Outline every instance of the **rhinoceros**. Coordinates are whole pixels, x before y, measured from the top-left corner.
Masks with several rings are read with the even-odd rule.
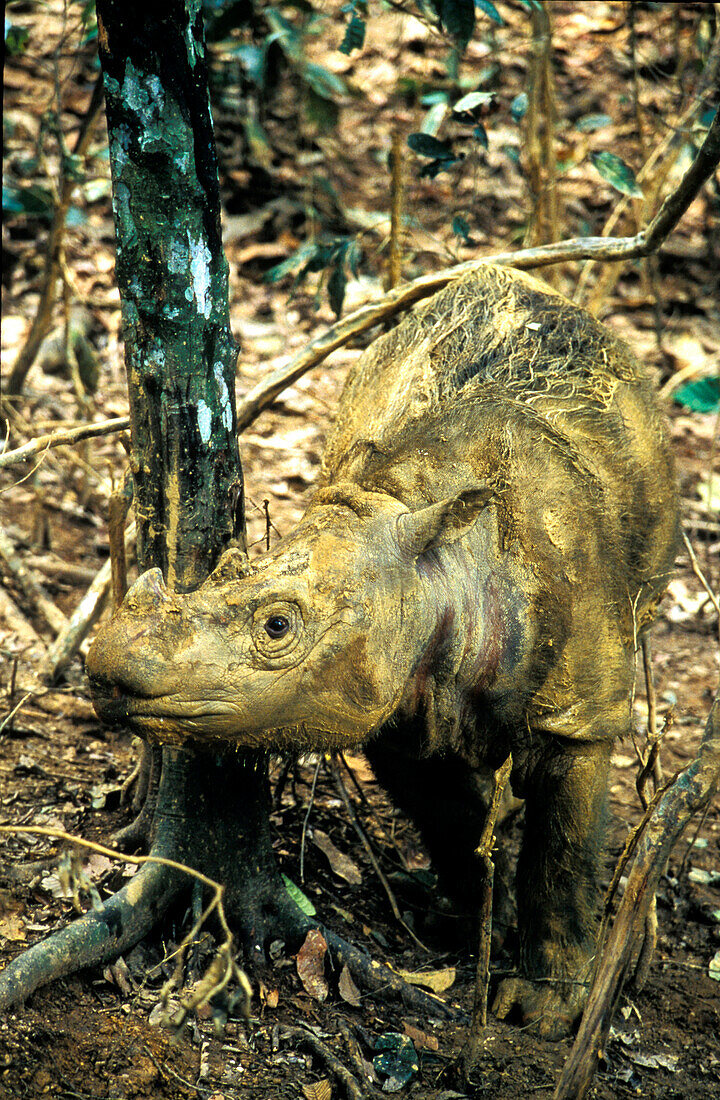
[[[519,975],[501,983],[496,1002],[499,1013],[517,1012],[548,1036],[565,1034],[581,1012],[593,957],[603,855],[607,778],[613,743],[631,730],[631,692],[638,639],[653,617],[673,567],[678,525],[672,456],[651,381],[626,345],[588,313],[531,276],[489,265],[449,285],[368,347],[349,375],[326,446],[317,490],[296,529],[253,565],[238,549],[228,549],[205,584],[190,594],[168,592],[158,568],[144,573],[97,637],[86,660],[97,711],[105,719],[127,723],[146,739],[178,746],[241,747],[296,751],[364,748],[379,780],[418,826],[447,890],[465,902],[477,898],[479,873],[474,852],[484,820],[484,776],[512,754],[511,788],[524,802],[525,825],[517,872]]]

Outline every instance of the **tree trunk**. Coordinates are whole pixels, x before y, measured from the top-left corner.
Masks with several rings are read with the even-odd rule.
[[[117,278],[121,298],[132,437],[131,468],[134,476],[140,570],[160,565],[169,587],[185,592],[199,586],[232,539],[246,550],[242,471],[236,441],[235,368],[237,349],[229,326],[228,265],[222,248],[218,172],[208,93],[208,78],[201,8],[190,0],[177,0],[155,7],[119,0],[100,0],[97,6],[100,55],[104,76],[117,243]],[[227,905],[245,942],[254,948],[266,939],[266,913],[278,917],[285,899],[291,926],[295,912],[275,865],[268,830],[267,758],[251,754],[223,758],[221,767],[213,757],[188,753],[185,773],[188,846],[198,868],[227,882]],[[284,934],[274,923],[267,935]]]
[[[209,104],[202,16],[195,0],[168,0],[160,6],[117,0],[97,0],[98,35],[105,88],[117,245],[117,277],[121,300],[132,435],[131,469],[134,476],[140,570],[160,565],[169,586],[185,592],[199,585],[232,539],[245,549],[243,485],[235,431],[235,346],[229,324],[228,269],[221,242],[218,174]],[[224,757],[165,749],[156,809],[150,830],[151,854],[188,863],[226,885],[225,910],[241,943],[255,955],[272,939],[295,940],[309,923],[287,893],[273,856],[268,820],[269,796],[267,756],[247,753]],[[177,871],[148,863],[124,890],[87,915],[14,960],[0,979],[0,1006],[23,1000],[39,985],[127,950],[150,930],[190,880]]]

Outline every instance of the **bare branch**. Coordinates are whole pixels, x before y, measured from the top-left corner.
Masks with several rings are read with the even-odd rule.
[[[720,112],[718,112],[695,159],[676,189],[665,201],[657,215],[646,228],[634,236],[621,238],[593,237],[578,238],[473,260],[423,276],[388,292],[381,301],[362,307],[337,323],[312,341],[288,363],[273,372],[250,391],[237,407],[237,428],[240,433],[287,387],[348,341],[441,289],[449,283],[489,264],[501,264],[520,270],[528,270],[555,263],[588,259],[617,261],[646,256],[658,249],[720,162]]]
[[[39,453],[52,448],[78,442],[85,439],[114,433],[122,431],[129,427],[129,417],[117,417],[111,419],[70,429],[62,429],[33,439],[13,450],[0,454],[0,468],[19,463]]]

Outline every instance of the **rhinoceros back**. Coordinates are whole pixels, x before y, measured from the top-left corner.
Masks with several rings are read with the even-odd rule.
[[[349,375],[326,447],[321,477],[325,484],[344,479],[391,493],[412,509],[473,484],[491,482],[505,496],[504,514],[510,537],[518,536],[541,557],[543,540],[548,546],[548,568],[552,570],[552,528],[593,528],[593,547],[586,537],[574,556],[602,559],[602,571],[618,589],[615,598],[641,599],[637,606],[650,608],[666,585],[677,539],[677,513],[672,460],[663,420],[655,401],[651,380],[625,343],[587,312],[539,281],[523,273],[489,265],[444,288],[368,348]]]

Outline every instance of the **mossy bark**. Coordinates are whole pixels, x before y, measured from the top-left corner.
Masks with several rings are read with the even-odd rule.
[[[97,7],[100,51],[105,87],[117,246],[117,278],[121,299],[132,434],[131,464],[135,487],[140,569],[160,565],[170,587],[184,592],[199,586],[231,540],[245,548],[243,481],[236,440],[235,365],[237,350],[230,328],[227,261],[222,248],[218,171],[209,101],[201,4],[196,0],[174,0],[156,8],[120,0],[99,0]],[[275,866],[267,823],[267,760],[254,755],[228,756],[220,761],[198,754],[183,773],[185,786],[186,844],[192,860],[213,877],[221,875],[227,886],[227,905],[242,939],[254,949],[269,935],[284,935],[282,902],[287,899],[286,924],[295,925],[295,913]]]
[[[117,278],[121,300],[132,434],[131,468],[134,476],[140,570],[160,565],[170,587],[187,592],[200,584],[231,540],[245,547],[243,484],[237,445],[234,389],[236,350],[229,323],[228,268],[221,241],[218,175],[208,95],[200,0],[169,0],[161,5],[141,5],[133,0],[97,0],[98,34],[105,88],[117,245]],[[225,910],[242,944],[256,955],[271,939],[296,939],[309,923],[286,892],[273,856],[268,818],[269,800],[267,756],[247,754],[218,757],[165,749],[157,804],[149,832],[150,854],[187,863],[226,884]],[[36,987],[86,966],[103,963],[130,947],[148,932],[191,880],[178,871],[147,863],[131,883],[102,906],[18,957],[0,976],[0,1007],[23,1001]]]

